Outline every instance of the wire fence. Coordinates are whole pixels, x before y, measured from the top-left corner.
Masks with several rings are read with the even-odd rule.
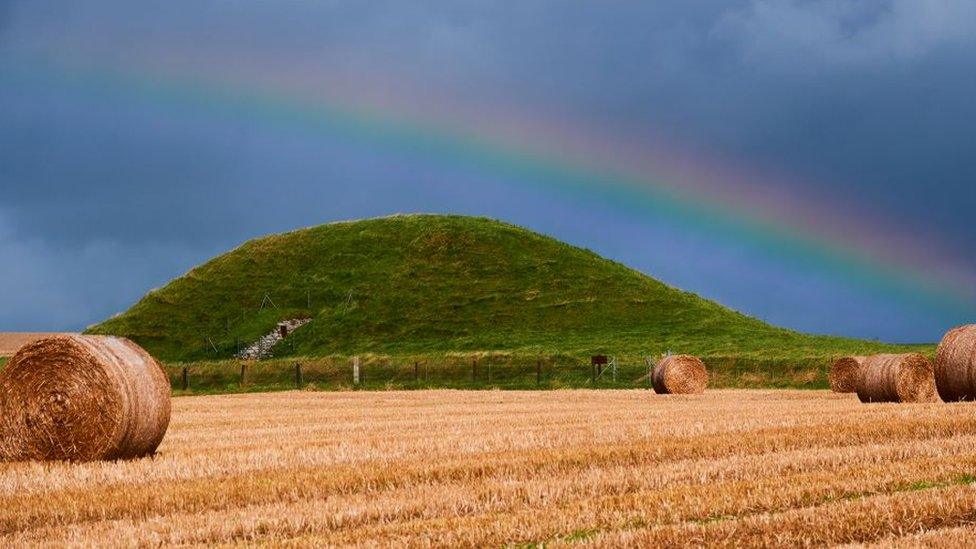
[[[650,387],[649,369],[644,361],[617,365],[615,373],[607,366],[594,367],[590,362],[568,358],[538,357],[472,357],[459,356],[434,359],[378,358],[329,357],[316,359],[277,359],[262,361],[226,361],[171,364],[166,367],[173,388],[181,390],[230,390],[272,388],[361,388],[365,389],[390,388],[516,388],[593,386],[608,387]]]
[[[231,360],[169,364],[165,366],[174,389],[189,392],[227,392],[300,389],[336,390],[359,389],[371,390],[441,388],[464,389],[636,388],[651,389],[650,373],[656,361],[653,357],[636,357],[626,360],[618,359],[614,369],[608,365],[595,365],[589,360],[560,356],[502,356],[464,355],[437,357],[380,357],[365,355],[357,361],[355,357],[330,357],[249,361]],[[709,387],[773,387],[819,389],[828,387],[826,374],[830,360],[822,357],[803,359],[746,359],[730,357],[712,357],[704,359],[709,372]]]

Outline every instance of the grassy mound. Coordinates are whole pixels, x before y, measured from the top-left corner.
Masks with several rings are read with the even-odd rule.
[[[412,215],[331,224],[252,240],[148,294],[127,312],[91,328],[88,332],[129,336],[165,361],[230,358],[236,350],[271,330],[278,320],[308,316],[314,319],[275,349],[276,355],[326,356],[335,354],[376,353],[400,355],[503,350],[524,353],[584,355],[603,353],[630,356],[658,354],[667,350],[709,356],[760,357],[822,356],[899,348],[844,338],[811,336],[772,326],[677,289],[593,253],[511,225],[487,219],[456,216]]]

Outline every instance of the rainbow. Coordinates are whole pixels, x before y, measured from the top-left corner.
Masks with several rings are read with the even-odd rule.
[[[730,244],[745,244],[775,259],[822,272],[876,292],[962,318],[976,312],[971,276],[945,274],[952,269],[931,269],[932,259],[917,251],[907,255],[878,242],[875,251],[856,246],[837,236],[830,238],[800,224],[792,224],[761,212],[774,204],[738,205],[712,192],[714,185],[700,183],[697,173],[681,180],[681,170],[660,169],[664,175],[656,175],[653,167],[643,166],[620,170],[588,162],[575,151],[563,152],[557,135],[548,134],[547,142],[558,144],[548,150],[529,150],[521,146],[511,147],[505,137],[451,127],[437,120],[417,120],[382,109],[329,98],[307,98],[298,93],[264,93],[239,85],[182,75],[146,74],[136,70],[109,69],[41,59],[6,62],[0,78],[29,79],[44,84],[67,86],[82,93],[135,95],[152,101],[205,110],[208,116],[248,117],[266,124],[390,150],[499,177],[510,178],[544,191],[587,200],[598,200],[637,218],[647,217]]]

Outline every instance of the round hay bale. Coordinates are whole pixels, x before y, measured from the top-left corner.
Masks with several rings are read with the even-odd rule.
[[[947,402],[951,402],[963,400],[976,400],[976,325],[966,325],[951,330],[945,334],[937,349],[934,366],[936,383],[940,397]]]
[[[832,391],[838,393],[854,393],[857,389],[857,385],[860,375],[861,364],[865,357],[861,356],[841,357],[832,364],[828,377],[829,384]]]
[[[856,391],[861,402],[937,402],[939,398],[936,389],[932,363],[921,354],[914,353],[910,354],[884,354],[865,357],[861,365],[861,373]]]
[[[153,454],[161,442],[169,424],[171,407],[169,382],[159,364],[143,349],[127,339],[107,336],[64,335],[39,340],[22,347],[12,358],[0,374],[0,408],[3,444],[0,448],[0,460],[59,460],[82,461],[129,459]]]
[[[708,375],[705,366],[698,357],[687,355],[671,355],[663,358],[656,364],[652,376],[652,385],[657,394],[699,394],[704,392],[708,381]]]

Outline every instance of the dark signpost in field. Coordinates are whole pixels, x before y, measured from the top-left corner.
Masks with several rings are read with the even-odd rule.
[[[595,355],[591,357],[592,375],[592,380],[595,385],[598,378],[602,375],[603,371],[603,367],[609,363],[609,358],[605,355]]]

